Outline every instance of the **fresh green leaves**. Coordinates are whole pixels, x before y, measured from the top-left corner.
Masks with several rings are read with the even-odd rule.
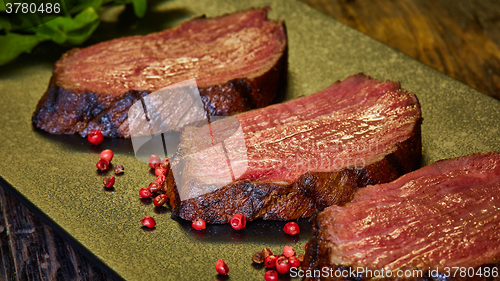
[[[93,7],[87,7],[86,9],[77,14],[74,18],[68,17],[58,17],[44,24],[38,26],[33,29],[38,37],[49,39],[59,44],[62,44],[66,42],[73,44],[81,44],[92,34],[99,24],[99,17]]]
[[[30,35],[24,35],[13,33],[8,33],[5,35],[0,36],[0,64],[4,64],[15,58],[23,52],[29,52],[39,43],[46,40],[44,38],[36,36]]]
[[[147,6],[147,0],[132,0],[133,7],[134,9],[134,13],[139,17],[143,17],[145,14]]]
[[[30,53],[33,48],[41,42],[51,40],[59,44],[63,44],[68,43],[77,45],[83,43],[95,30],[98,26],[100,22],[98,11],[104,5],[125,4],[132,3],[136,16],[143,17],[145,14],[147,6],[147,0],[63,0],[62,7],[62,16],[57,16],[45,13],[27,13],[9,14],[5,13],[5,1],[0,1],[0,65],[5,64],[12,60],[24,52]],[[32,2],[43,3],[39,0],[32,0]],[[27,0],[19,0],[19,2],[23,2]]]

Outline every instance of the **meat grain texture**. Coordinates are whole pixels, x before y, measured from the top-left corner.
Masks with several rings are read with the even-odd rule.
[[[56,62],[48,88],[38,104],[32,118],[33,125],[50,133],[65,134],[80,133],[83,137],[93,130],[99,129],[106,137],[130,137],[127,118],[129,109],[132,104],[152,92],[176,83],[195,78],[205,107],[209,114],[224,116],[266,106],[271,103],[280,88],[285,84],[287,58],[287,42],[284,22],[267,19],[267,9],[252,9],[215,18],[199,18],[188,21],[175,28],[143,36],[126,37],[104,42],[82,49],[74,49],[66,53]]]
[[[392,182],[366,187],[358,191],[351,202],[341,206],[332,206],[319,213],[315,222],[302,269],[310,272],[311,276],[304,280],[339,280],[333,276],[314,277],[313,271],[327,269],[357,272],[381,270],[392,272],[385,275],[387,280],[499,280],[498,266],[500,259],[500,154],[494,152],[483,154],[477,154],[437,162],[405,175]],[[366,273],[350,279],[363,280],[378,279]],[[409,270],[416,270],[414,275],[408,274],[407,278],[397,278],[397,274]]]
[[[165,189],[171,198],[170,203],[173,209],[172,216],[190,220],[201,218],[208,223],[227,223],[234,214],[241,213],[250,221],[259,218],[267,220],[290,220],[312,216],[315,212],[333,204],[343,204],[350,201],[357,188],[372,184],[388,182],[418,167],[421,156],[420,126],[422,121],[420,107],[416,96],[400,88],[400,83],[388,81],[382,82],[358,73],[317,93],[301,98],[236,115],[244,133],[247,167],[245,172],[234,181],[212,192],[182,200],[179,195],[187,190],[178,191],[171,170],[168,175]],[[174,166],[187,158],[192,164],[207,163],[218,155],[202,152],[186,154],[187,148],[201,145],[195,136],[197,132],[188,130],[183,135],[179,151],[170,163]],[[198,174],[182,174],[193,183],[190,188],[202,188],[218,182],[224,173],[207,164],[201,165]],[[237,163],[243,159],[231,159],[231,163]],[[225,128],[222,124],[213,128]]]

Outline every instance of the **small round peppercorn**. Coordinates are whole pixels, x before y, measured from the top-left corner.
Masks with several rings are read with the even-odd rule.
[[[96,164],[97,169],[101,171],[104,171],[108,169],[109,167],[109,162],[105,160],[101,160],[103,159],[99,160]]]
[[[255,252],[252,257],[252,262],[255,263],[260,264],[264,262],[265,258],[263,255],[263,252]]]
[[[156,182],[151,182],[148,186],[148,188],[151,193],[155,193],[159,191],[160,189],[160,185]]]
[[[112,159],[114,155],[113,151],[109,149],[107,149],[103,150],[100,154],[100,156],[99,156],[101,160],[105,160],[109,162],[111,162]]]
[[[289,259],[287,257],[283,255],[279,255],[276,261],[276,265],[277,264],[280,262],[284,260],[285,260]]]
[[[290,235],[296,235],[300,233],[300,229],[298,224],[294,222],[289,222],[283,227],[284,232]]]
[[[106,188],[110,188],[113,187],[113,186],[115,182],[115,178],[114,176],[112,177],[104,177],[103,179],[103,183]]]
[[[120,165],[116,165],[114,169],[114,173],[116,174],[120,174],[124,172],[124,166],[119,164]]]
[[[160,164],[159,167],[161,167],[167,169],[169,168],[169,159],[168,157],[164,159],[163,159]]]
[[[271,250],[267,248],[263,248],[263,250],[259,252],[254,253],[254,254],[252,257],[252,261],[255,263],[259,264],[263,263],[266,257],[273,254],[272,253]]]
[[[246,225],[246,217],[239,213],[237,214],[236,214],[230,219],[230,223],[233,229],[238,230],[239,230],[243,229]]]
[[[156,226],[156,222],[155,221],[152,217],[149,216],[145,216],[144,218],[140,220],[143,225],[149,228],[154,228]]]
[[[291,266],[290,265],[290,264],[286,258],[282,259],[278,259],[276,262],[276,268],[277,272],[281,274],[285,274],[289,272]]]
[[[270,255],[266,257],[264,262],[267,268],[271,268],[275,267],[277,258],[278,258],[277,255]]]
[[[140,197],[143,198],[148,198],[152,196],[152,195],[148,188],[141,188],[139,192]]]
[[[158,176],[155,181],[156,182],[161,186],[165,180],[166,179],[165,175],[160,175],[162,176]]]
[[[159,207],[163,205],[167,202],[168,196],[164,194],[159,194],[161,195],[156,196],[153,200],[154,205],[157,207]]]
[[[273,255],[272,251],[268,248],[263,248],[262,252],[265,258],[266,257],[270,255]]]
[[[284,246],[283,251],[283,255],[287,257],[288,258],[294,256],[295,256],[295,252],[293,248],[294,247],[288,246]]]
[[[149,158],[149,165],[152,169],[156,169],[159,165],[161,160],[159,156],[157,155],[151,155]]]
[[[288,259],[289,262],[291,267],[297,268],[301,266],[301,262],[297,257],[293,256]]]
[[[219,274],[223,275],[227,275],[229,271],[229,269],[225,262],[221,259],[218,259],[215,265],[216,270]]]
[[[159,168],[161,167],[155,169],[155,175],[158,177],[164,175],[165,175],[167,170],[164,168]]]
[[[192,222],[192,227],[197,230],[201,230],[206,229],[206,224],[204,220],[200,218],[197,219]]]
[[[265,281],[277,281],[278,279],[278,273],[274,270],[269,270],[265,272],[264,277]]]
[[[102,143],[103,139],[104,138],[102,133],[98,130],[93,130],[95,131],[90,132],[87,137],[89,142],[94,145],[98,145]]]

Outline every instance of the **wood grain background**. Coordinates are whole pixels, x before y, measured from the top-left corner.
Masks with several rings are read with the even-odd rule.
[[[495,0],[347,0],[301,0],[310,6],[404,53],[484,93],[494,97],[500,100],[500,1]]]
[[[496,0],[309,0],[301,0],[316,9],[396,49],[489,95],[500,99],[500,1]],[[0,280],[113,280],[24,206],[14,197],[0,187]]]

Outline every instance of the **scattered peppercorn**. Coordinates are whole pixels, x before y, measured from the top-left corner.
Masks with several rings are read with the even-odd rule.
[[[163,168],[168,169],[169,167],[169,158],[168,157],[164,159],[163,159],[160,164],[159,166]]]
[[[158,176],[155,181],[156,182],[160,185],[162,185],[166,178],[165,175],[160,175],[162,176]]]
[[[98,130],[94,130],[88,134],[87,138],[90,143],[94,145],[98,145],[102,143],[103,139],[104,138],[102,133]]]
[[[297,257],[293,256],[291,257],[289,257],[288,260],[290,264],[291,267],[293,267],[297,268],[301,266],[301,262]]]
[[[109,162],[111,162],[112,159],[114,155],[113,151],[109,149],[107,149],[103,150],[100,154],[100,156],[99,156],[101,160],[105,160]]]
[[[158,192],[160,189],[160,185],[156,182],[151,182],[148,187],[149,190],[152,194]]]
[[[284,232],[290,235],[296,235],[300,233],[300,229],[298,224],[294,222],[289,222],[283,227]]]
[[[263,248],[262,253],[263,251],[264,257],[265,258],[270,255],[273,255],[272,251],[268,248]]]
[[[284,260],[288,260],[288,259],[287,257],[283,255],[279,255],[276,261],[276,265],[277,264],[282,261]]]
[[[149,162],[148,162],[150,167],[153,169],[155,169],[159,166],[161,158],[157,155],[151,155],[149,158]]]
[[[204,220],[200,218],[197,219],[192,222],[192,227],[197,230],[201,230],[206,229],[206,224]]]
[[[139,194],[141,198],[148,198],[152,196],[152,195],[148,188],[142,188],[139,190]]]
[[[116,165],[114,169],[114,173],[116,174],[120,174],[124,172],[124,166],[119,164],[120,165]]]
[[[168,196],[164,194],[159,194],[161,195],[156,196],[153,201],[154,205],[157,207],[159,207],[163,205],[167,202]]]
[[[277,272],[281,274],[285,274],[289,272],[290,268],[291,267],[289,262],[287,258],[285,257],[280,257],[276,262],[276,268]]]
[[[115,182],[115,178],[114,176],[112,177],[104,177],[103,179],[103,183],[106,188],[110,188],[113,187],[113,186]]]
[[[255,263],[259,264],[263,263],[265,259],[264,254],[263,252],[255,252],[253,256],[252,257],[252,262]]]
[[[167,170],[164,168],[159,167],[155,169],[155,175],[158,177],[164,175],[165,175]]]
[[[275,267],[276,263],[276,260],[279,258],[275,255],[268,255],[270,256],[266,257],[264,262],[267,268],[271,268]]]
[[[293,248],[294,247],[288,246],[284,246],[283,251],[283,255],[287,257],[288,258],[294,256],[295,256],[295,252]]]
[[[237,214],[236,214],[230,219],[230,223],[233,229],[238,230],[239,230],[243,229],[246,225],[246,217],[239,213]]]
[[[219,274],[223,275],[227,275],[229,271],[229,269],[225,262],[221,259],[218,259],[215,265],[216,270]]]
[[[278,273],[274,270],[269,270],[265,272],[264,277],[265,281],[277,281],[278,279]]]
[[[265,259],[269,256],[273,254],[271,250],[267,248],[263,248],[263,250],[259,252],[254,253],[253,258],[252,256],[252,261],[259,264],[263,263]]]
[[[99,160],[96,164],[97,169],[101,171],[104,171],[108,169],[109,167],[109,162],[105,160],[101,160],[103,159]]]
[[[156,222],[155,221],[152,217],[149,216],[145,216],[144,218],[140,220],[143,225],[149,228],[154,228],[156,226]]]

